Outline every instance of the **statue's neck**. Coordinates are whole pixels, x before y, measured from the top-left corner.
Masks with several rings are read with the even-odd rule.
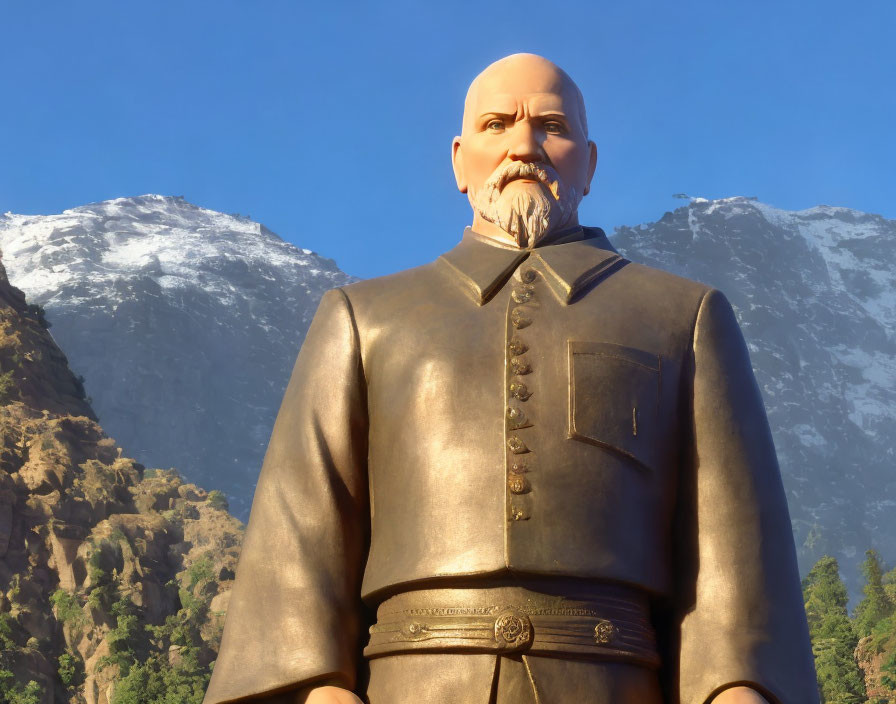
[[[479,213],[474,212],[473,221],[471,227],[473,231],[504,246],[521,248],[515,237],[495,224],[482,218]],[[534,244],[536,247],[553,239],[557,236],[580,227],[577,212],[574,212],[568,220],[561,226],[549,230],[539,241]]]

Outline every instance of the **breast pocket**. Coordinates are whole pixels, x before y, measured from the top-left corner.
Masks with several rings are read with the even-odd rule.
[[[660,356],[641,350],[610,343],[569,341],[569,437],[621,454],[648,469],[657,467],[660,452],[658,426],[661,362]]]

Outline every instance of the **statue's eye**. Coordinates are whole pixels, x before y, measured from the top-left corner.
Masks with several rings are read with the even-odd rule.
[[[549,121],[544,123],[544,128],[546,133],[551,134],[563,134],[565,131],[563,124],[558,121]]]
[[[504,121],[500,119],[492,119],[487,124],[485,128],[491,131],[503,131],[504,127]]]

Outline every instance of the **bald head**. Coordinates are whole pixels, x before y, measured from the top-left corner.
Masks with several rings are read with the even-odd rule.
[[[474,211],[473,227],[478,233],[522,246],[534,246],[550,232],[577,224],[577,207],[582,197],[588,193],[597,158],[596,146],[588,139],[583,99],[578,87],[564,71],[543,57],[531,54],[514,54],[491,64],[474,79],[467,93],[461,134],[452,140],[452,162],[459,191],[467,193]]]
[[[554,94],[562,100],[574,115],[583,135],[587,138],[588,133],[585,106],[581,91],[568,74],[551,61],[539,55],[528,53],[519,53],[507,56],[491,64],[475,77],[468,89],[464,103],[463,132],[468,131],[479,115],[488,110],[489,103],[504,96],[513,96],[522,93],[542,93],[546,95]]]

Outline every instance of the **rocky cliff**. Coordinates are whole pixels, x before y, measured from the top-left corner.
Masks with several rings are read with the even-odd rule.
[[[224,496],[183,482],[174,471],[146,470],[104,433],[84,395],[84,388],[48,332],[42,310],[9,284],[0,264],[0,702],[116,704],[138,701],[130,694],[164,689],[181,702],[200,701],[217,645],[242,534],[242,525],[227,512]]]
[[[892,633],[889,638],[882,639],[869,636],[861,639],[855,652],[856,661],[864,677],[868,701],[874,704],[896,704],[896,678],[893,673],[896,668],[896,633]]]

